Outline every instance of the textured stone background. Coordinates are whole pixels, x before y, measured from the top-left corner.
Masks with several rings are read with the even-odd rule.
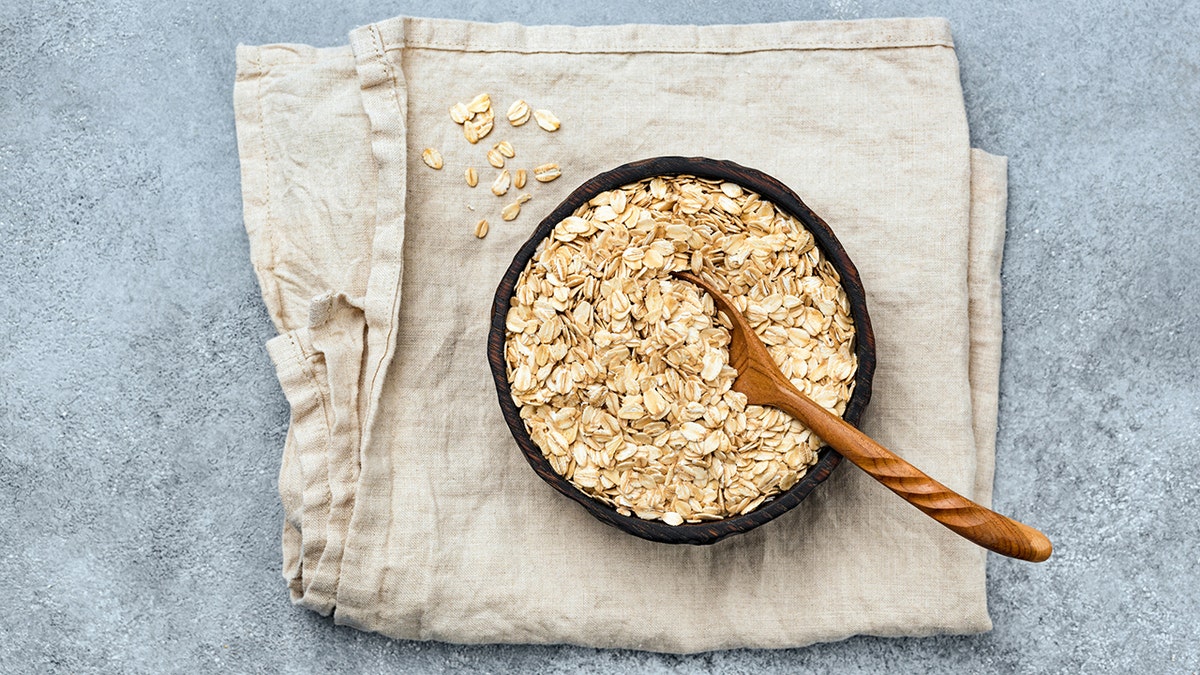
[[[1200,214],[1200,7],[1195,3],[1095,2],[906,2],[869,0],[714,2],[339,2],[318,8],[282,1],[0,3],[0,427],[0,584],[7,608],[0,616],[0,671],[256,672],[377,671],[715,672],[1196,672],[1200,667],[1200,439]],[[947,15],[954,28],[974,143],[1011,159],[1009,229],[1004,272],[1005,343],[996,488],[997,508],[1043,527],[1057,543],[1056,557],[1039,567],[991,556],[989,595],[996,630],[983,636],[895,640],[862,637],[801,650],[724,652],[688,657],[562,647],[468,646],[392,641],[346,629],[290,605],[279,572],[280,511],[274,484],[288,412],[261,344],[273,334],[252,273],[242,224],[231,98],[235,44],[286,41],[336,46],[354,26],[402,13],[530,23],[715,23],[913,15]]]

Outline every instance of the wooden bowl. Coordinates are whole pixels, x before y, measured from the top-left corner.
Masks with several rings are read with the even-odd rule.
[[[597,194],[651,177],[684,174],[736,183],[752,191],[798,219],[809,229],[818,247],[837,270],[849,300],[856,329],[856,353],[858,360],[854,391],[842,418],[856,425],[870,399],[875,360],[874,341],[863,288],[857,270],[827,224],[811,211],[791,189],[769,175],[731,162],[704,158],[658,157],[626,164],[587,180],[541,222],[527,242],[519,249],[495,293],[488,345],[488,355],[503,415],[520,449],[535,472],[554,489],[578,503],[598,520],[644,539],[673,544],[712,544],[726,537],[754,529],[792,509],[829,476],[843,458],[827,446],[818,451],[818,462],[790,489],[773,497],[750,513],[715,521],[672,526],[663,522],[621,515],[613,508],[582,491],[556,472],[531,438],[511,394],[506,371],[506,318],[517,280],[539,245],[557,224]]]

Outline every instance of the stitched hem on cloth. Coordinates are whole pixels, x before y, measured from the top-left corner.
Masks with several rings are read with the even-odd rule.
[[[489,24],[454,20],[398,17],[371,25],[379,31],[389,51],[408,48],[460,51],[526,53],[634,53],[638,52],[735,54],[768,51],[808,50],[845,50],[920,47],[954,47],[948,21],[941,18],[906,18],[700,26],[676,26],[666,35],[655,25],[632,24],[613,26],[526,26],[514,23]]]

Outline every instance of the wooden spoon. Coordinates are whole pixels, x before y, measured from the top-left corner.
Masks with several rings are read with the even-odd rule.
[[[790,414],[814,432],[831,447],[902,498],[962,537],[996,553],[1030,562],[1042,562],[1052,554],[1052,543],[1038,530],[994,512],[954,492],[874,441],[856,428],[806,397],[782,374],[765,346],[754,332],[743,315],[710,283],[688,272],[675,272],[674,276],[703,288],[712,296],[716,305],[731,321],[730,365],[739,372],[731,388],[746,395],[749,403],[776,407]]]

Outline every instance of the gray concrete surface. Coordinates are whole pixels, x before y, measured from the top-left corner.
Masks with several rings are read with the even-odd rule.
[[[1200,10],[1195,3],[811,1],[691,2],[338,2],[315,8],[285,1],[158,3],[79,1],[0,4],[0,547],[0,672],[60,672],[506,672],[1197,672],[1200,668],[1200,440],[1200,317]],[[339,45],[353,26],[402,13],[535,23],[716,23],[938,14],[953,21],[975,145],[1011,157],[1011,196],[1004,276],[1005,342],[996,491],[997,508],[1045,527],[1057,544],[1056,557],[1040,567],[991,557],[989,597],[996,628],[984,636],[897,640],[862,638],[800,650],[724,652],[688,657],[562,647],[468,646],[393,641],[343,628],[289,604],[279,573],[280,510],[274,484],[288,413],[261,344],[272,334],[247,257],[231,105],[235,44],[281,41]]]

